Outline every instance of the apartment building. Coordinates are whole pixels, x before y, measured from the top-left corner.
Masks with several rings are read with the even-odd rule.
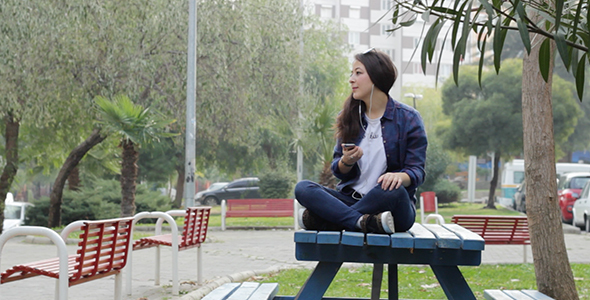
[[[393,26],[391,22],[391,0],[306,0],[307,11],[314,13],[322,19],[333,20],[339,24],[343,30],[348,32],[347,43],[352,47],[348,57],[352,60],[354,54],[373,47],[389,54],[400,73],[400,77],[390,93],[395,99],[401,99],[402,93],[413,92],[411,88],[416,86],[435,87],[437,67],[439,84],[452,75],[452,66],[453,54],[451,50],[450,34],[449,41],[443,44],[443,38],[437,42],[437,50],[432,63],[427,65],[426,73],[421,69],[420,54],[422,42],[420,37],[428,31],[429,22],[425,22],[420,16],[413,26],[408,28],[403,28],[394,32],[388,32]],[[441,29],[441,36],[444,37],[445,29]],[[441,57],[440,52],[441,47],[445,48]],[[471,57],[465,57],[463,61],[469,61]]]

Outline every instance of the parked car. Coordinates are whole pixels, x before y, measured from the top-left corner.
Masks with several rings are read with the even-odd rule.
[[[526,213],[526,197],[525,193],[526,189],[525,186],[525,182],[523,181],[518,187],[513,196],[513,209],[514,209],[521,212]]]
[[[573,217],[572,222],[573,225],[581,228],[587,232],[590,232],[590,180],[585,185],[580,194],[580,198],[575,201],[572,209],[572,213]]]
[[[21,226],[25,224],[26,209],[30,206],[33,206],[33,204],[25,202],[15,202],[13,199],[12,193],[8,193],[5,202],[4,215],[3,228],[3,232],[9,229],[16,227]]]
[[[572,212],[573,206],[576,201],[580,196],[580,193],[585,184],[590,180],[590,172],[574,172],[561,175],[559,179],[557,195],[561,212],[562,221],[571,225],[573,217]]]
[[[195,200],[195,203],[213,206],[214,205],[219,205],[223,199],[238,199],[261,198],[258,185],[259,179],[255,177],[251,177],[247,178],[236,179],[225,186],[215,190],[202,193],[199,198]]]
[[[213,183],[206,189],[202,191],[197,192],[194,197],[195,201],[198,201],[199,199],[203,199],[203,194],[205,194],[205,193],[217,190],[226,186],[229,182],[217,182]]]

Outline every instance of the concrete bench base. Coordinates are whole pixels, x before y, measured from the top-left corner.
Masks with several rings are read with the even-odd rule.
[[[516,299],[531,300],[535,299],[542,300],[554,300],[554,298],[549,297],[542,293],[535,290],[524,290],[520,291],[516,290],[484,290],[484,298],[488,300],[512,300]]]

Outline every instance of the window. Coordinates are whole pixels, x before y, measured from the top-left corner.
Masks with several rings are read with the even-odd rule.
[[[393,29],[393,25],[391,24],[381,24],[381,35],[387,36],[392,35],[390,36],[394,36],[395,32],[389,32],[387,31]]]
[[[333,16],[333,6],[329,5],[321,5],[320,12],[320,17],[325,18],[332,18]]]
[[[392,1],[390,0],[382,0],[381,3],[381,9],[384,10],[390,10],[392,7]]]
[[[394,49],[381,49],[381,51],[382,51],[388,55],[391,59],[393,62],[395,59],[395,53]]]
[[[356,45],[360,44],[360,32],[354,32],[350,31],[348,35],[348,43],[351,45]]]
[[[452,71],[452,65],[448,64],[443,64],[441,63],[439,71],[439,77],[445,78],[449,77]]]
[[[514,176],[514,182],[515,184],[519,184],[523,182],[524,180],[524,171],[514,171],[513,178]]]
[[[350,6],[349,11],[349,18],[354,19],[360,19],[361,7],[359,6]]]
[[[243,188],[248,186],[248,183],[249,182],[241,180],[243,181],[238,181],[230,183],[227,187],[228,188]]]

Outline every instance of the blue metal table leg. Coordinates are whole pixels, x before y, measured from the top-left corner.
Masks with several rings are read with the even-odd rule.
[[[373,269],[372,282],[371,296],[371,300],[379,300],[380,298],[381,287],[383,276],[383,270],[384,268],[382,263],[374,263]]]
[[[326,291],[340,268],[343,262],[319,262],[318,264],[299,292],[295,297],[295,300],[321,300]]]
[[[388,277],[389,295],[388,299],[391,300],[398,300],[399,298],[398,281],[398,265],[396,264],[388,264]]]
[[[448,299],[453,300],[474,300],[476,299],[473,293],[464,278],[462,274],[457,266],[437,266],[431,265],[432,269]]]

